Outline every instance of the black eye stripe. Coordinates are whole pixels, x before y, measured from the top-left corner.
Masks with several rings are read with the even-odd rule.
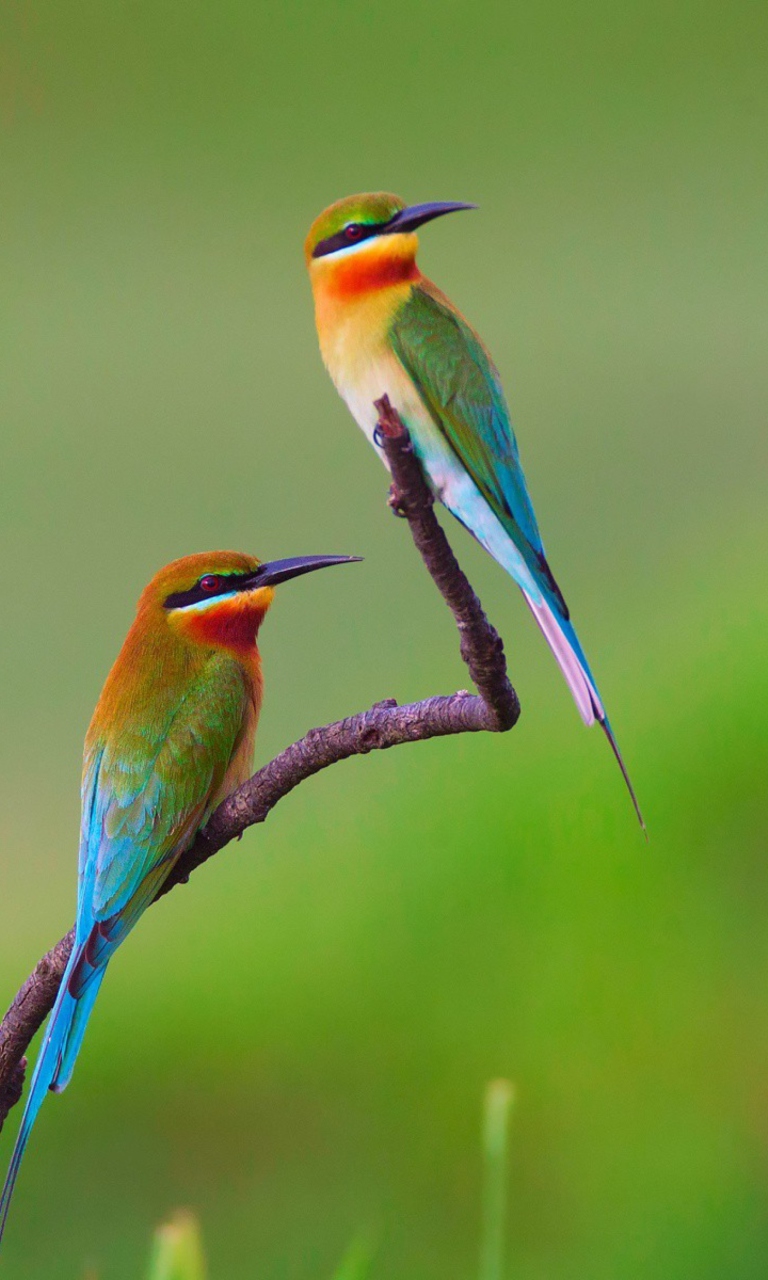
[[[357,245],[381,232],[388,224],[388,219],[386,222],[371,224],[357,223],[347,224],[359,229],[360,233],[353,238],[348,238],[346,226],[339,232],[319,242],[315,247],[312,254],[313,257],[319,257],[353,245]]]
[[[214,575],[206,574],[190,589],[186,591],[173,593],[164,600],[164,608],[168,610],[184,607],[205,600],[212,600],[236,590],[248,580],[253,580],[254,574],[253,570],[247,572]],[[220,584],[219,589],[214,591],[202,589],[200,582],[214,577],[219,579]]]

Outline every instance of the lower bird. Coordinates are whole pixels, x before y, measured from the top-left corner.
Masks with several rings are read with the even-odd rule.
[[[562,671],[585,724],[599,721],[618,761],[641,825],[643,821],[625,765],[567,606],[549,566],[523,472],[499,373],[479,336],[450,301],[417,267],[418,228],[434,218],[476,206],[458,202],[438,202],[409,206],[399,197],[385,192],[350,196],[328,207],[312,224],[304,248],[313,290],[321,353],[334,384],[361,428],[383,457],[374,402],[386,393],[409,430],[413,446],[432,489],[450,511],[517,582]]]
[[[107,964],[219,803],[249,777],[264,684],[256,637],[278,583],[325,567],[350,562],[357,557],[309,556],[263,563],[246,554],[215,552],[179,559],[158,572],[141,595],[135,619],[103,689],[86,736],[84,752],[78,896],[75,941],[45,1033],[0,1202],[0,1239],[4,1230],[12,1193],[30,1133],[47,1090],[61,1092],[69,1082]]]

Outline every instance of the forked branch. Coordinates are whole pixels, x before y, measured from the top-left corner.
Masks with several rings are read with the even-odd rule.
[[[515,726],[520,710],[517,696],[508,678],[502,640],[488,621],[478,599],[457,562],[445,534],[434,513],[432,497],[402,421],[386,396],[375,403],[379,415],[377,436],[393,476],[389,505],[407,520],[414,541],[426,567],[453,614],[461,638],[460,653],[478,690],[477,696],[464,691],[401,706],[393,699],[380,702],[366,711],[311,731],[280,753],[220,805],[190,848],[182,855],[157,896],[188,880],[191,873],[250,826],[264,821],[278,802],[304,780],[338,761],[406,743],[466,732],[503,732]],[[52,1007],[75,938],[72,929],[40,960],[17,994],[0,1026],[0,1127],[22,1093],[28,1045]]]

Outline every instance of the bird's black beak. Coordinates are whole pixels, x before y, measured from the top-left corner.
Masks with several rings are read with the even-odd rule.
[[[379,234],[395,233],[413,231],[425,223],[446,214],[458,211],[476,209],[477,205],[460,202],[431,202],[407,207],[394,215],[380,230]]]
[[[239,590],[247,590],[259,587],[273,586],[299,576],[330,566],[357,562],[361,562],[362,557],[325,555],[297,557],[262,563],[251,576],[241,581]]]

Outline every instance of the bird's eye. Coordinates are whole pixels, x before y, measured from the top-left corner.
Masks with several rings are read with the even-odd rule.
[[[208,593],[213,593],[219,590],[221,586],[221,580],[219,576],[211,574],[202,576],[197,585],[201,591]]]
[[[351,242],[359,241],[363,237],[364,230],[361,224],[351,223],[344,228],[344,233],[347,240]]]

